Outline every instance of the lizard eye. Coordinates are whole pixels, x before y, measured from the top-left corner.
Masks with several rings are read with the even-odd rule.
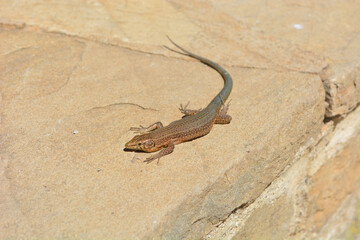
[[[155,146],[155,144],[153,140],[149,139],[150,140],[146,140],[144,143],[144,148],[149,149],[147,148],[151,148]]]
[[[136,145],[141,146],[142,143],[141,142]]]

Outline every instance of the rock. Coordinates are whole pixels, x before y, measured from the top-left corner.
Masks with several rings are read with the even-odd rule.
[[[359,103],[358,62],[356,26],[350,24],[350,17],[355,16],[359,7],[356,3],[341,3],[293,5],[272,2],[267,6],[262,1],[242,4],[193,1],[191,5],[183,1],[149,1],[141,3],[63,1],[58,4],[38,0],[30,2],[26,1],[0,2],[0,90],[1,112],[0,211],[0,238],[153,239],[246,238],[261,238],[271,234],[274,238],[326,236],[332,228],[333,219],[349,219],[355,208],[346,208],[345,200],[355,206],[358,188],[358,117],[355,108]],[[176,106],[191,101],[190,107],[195,109],[206,106],[224,85],[218,73],[200,62],[167,50],[162,45],[170,46],[166,34],[188,50],[217,62],[230,72],[234,80],[229,113],[233,118],[230,125],[215,125],[209,135],[177,146],[172,154],[161,159],[159,165],[142,163],[149,154],[124,151],[124,145],[133,135],[128,128],[162,121],[165,125],[182,117]],[[332,12],[339,20],[331,18],[325,27],[322,19]],[[317,16],[309,19],[303,17],[315,11]],[[270,7],[271,11],[260,10],[260,6]],[[344,232],[350,220],[340,228]]]

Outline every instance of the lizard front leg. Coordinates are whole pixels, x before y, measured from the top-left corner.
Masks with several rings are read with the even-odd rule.
[[[159,163],[159,159],[162,157],[167,155],[173,152],[175,146],[173,142],[169,142],[169,143],[166,148],[163,148],[162,150],[155,154],[151,156],[145,160],[143,161],[146,162],[148,164],[156,159],[158,159],[157,163]]]
[[[162,126],[164,125],[160,122],[156,122],[156,123],[149,125],[151,126],[145,127],[144,127],[140,125],[139,127],[131,127],[130,130],[136,132],[134,133],[138,133],[142,134],[147,133],[156,129],[164,127]]]

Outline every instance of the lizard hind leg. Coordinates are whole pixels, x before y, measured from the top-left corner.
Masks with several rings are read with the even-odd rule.
[[[220,114],[220,113],[216,115],[214,123],[217,124],[229,124],[231,122],[232,118],[230,115],[226,114]]]
[[[223,104],[223,107],[220,109],[219,114],[223,115],[227,114],[227,112],[229,108],[231,100],[226,104],[227,105]]]
[[[228,108],[229,110],[230,101],[225,105],[224,105],[220,111],[217,114],[215,118],[215,124],[227,124],[231,122],[232,118],[231,116],[227,114]]]
[[[186,116],[194,115],[195,114],[201,111],[202,109],[195,110],[191,110],[187,108],[190,102],[188,102],[184,107],[181,103],[180,105],[180,109],[179,107],[180,112]]]

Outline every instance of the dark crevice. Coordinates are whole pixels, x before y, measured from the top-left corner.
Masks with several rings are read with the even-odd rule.
[[[252,201],[248,201],[244,203],[232,210],[228,216],[225,220],[231,215],[238,211],[238,210],[243,209],[244,209],[254,202],[256,200],[250,200]]]
[[[204,219],[205,219],[205,217],[201,217],[203,218],[200,218],[196,220],[192,223],[192,225]]]
[[[325,116],[323,121],[325,124],[331,121],[333,121],[335,128],[336,126],[336,125],[340,123],[343,119],[345,119],[346,116],[353,112],[360,106],[360,101],[356,106],[344,114],[339,114],[334,116],[328,117]]]
[[[325,116],[324,121],[323,121],[325,124],[331,121],[335,122],[334,123],[334,127],[335,126],[345,118],[343,115],[334,115],[336,116],[328,117]]]
[[[206,217],[202,217],[198,219],[197,219],[191,224],[193,225],[198,222],[203,220],[206,219],[210,222],[217,227],[218,226],[225,222],[230,216],[238,211],[238,210],[243,209],[244,209],[250,205],[256,200],[254,199],[255,200],[251,200],[244,203],[232,210],[226,217],[222,219],[216,216]],[[216,221],[212,221],[212,219],[216,219]],[[271,184],[270,182],[269,186]]]
[[[220,221],[217,225],[219,225],[225,222],[230,216],[234,214],[239,210],[247,208],[248,206],[252,204],[255,200],[256,199],[253,199],[248,201],[244,203],[243,203],[239,206],[233,209],[225,218]]]
[[[215,225],[219,225],[225,222],[230,216],[234,214],[239,210],[244,209],[251,205],[253,203],[254,203],[257,197],[255,198],[250,200],[233,209],[228,215],[217,224]],[[258,196],[259,197],[267,188],[271,186],[273,181],[272,181],[268,183],[263,190]],[[274,180],[278,178],[278,176],[277,175],[274,179]],[[201,220],[200,218],[199,220]]]

